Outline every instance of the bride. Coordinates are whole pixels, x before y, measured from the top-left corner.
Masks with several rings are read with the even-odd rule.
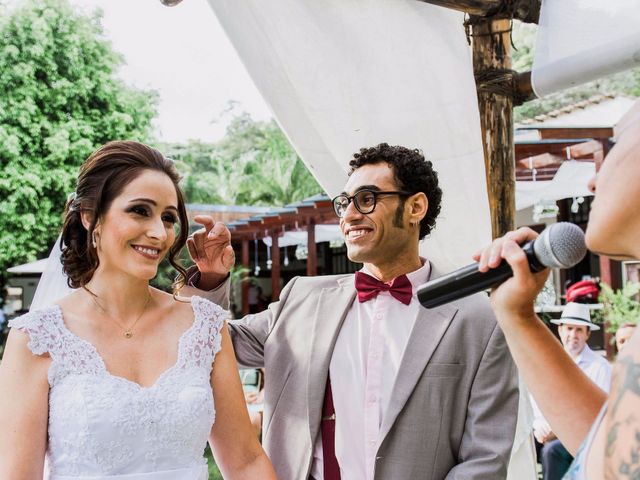
[[[188,236],[188,223],[177,171],[158,151],[134,141],[110,142],[91,154],[80,170],[75,194],[67,204],[62,235],[62,267],[74,291],[53,305],[14,319],[0,370],[0,479],[42,479],[46,456],[50,480],[132,480],[205,480],[209,477],[203,453],[208,439],[225,479],[275,479],[275,472],[256,438],[248,417],[230,338],[225,325],[226,311],[198,296],[187,302],[148,286],[165,255],[184,279],[184,269],[175,261]]]

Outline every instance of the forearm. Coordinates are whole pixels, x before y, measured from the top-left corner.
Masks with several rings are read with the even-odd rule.
[[[256,479],[275,480],[277,477],[272,465],[264,451],[260,450],[258,454],[251,458],[241,467],[237,468],[232,472],[225,474],[224,478],[231,480],[252,480]]]
[[[606,398],[606,394],[587,377],[564,350],[561,345],[549,330],[531,309],[531,312],[516,314],[495,312],[514,360],[527,386],[554,432],[569,451],[574,455],[587,434]]]

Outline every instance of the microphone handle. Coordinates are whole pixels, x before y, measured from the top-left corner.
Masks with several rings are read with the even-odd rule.
[[[423,306],[427,308],[433,308],[458,299],[489,288],[504,281],[513,275],[510,265],[504,260],[499,266],[484,273],[479,272],[477,263],[469,265],[425,284],[425,286],[420,288],[417,293],[418,299]]]
[[[511,277],[513,273],[509,264],[503,260],[498,267],[489,270],[483,273],[479,272],[477,263],[469,265],[427,283],[417,291],[417,295],[420,302],[425,308],[433,308],[487,289],[499,284]],[[536,257],[533,248],[533,242],[529,242],[522,247],[526,254],[531,271],[536,272],[546,268]]]

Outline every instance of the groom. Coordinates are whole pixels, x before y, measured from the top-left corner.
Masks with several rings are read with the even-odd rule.
[[[365,264],[360,273],[343,275],[294,278],[282,291],[280,299],[263,312],[229,323],[237,360],[242,366],[266,369],[263,444],[281,480],[388,479],[505,479],[515,428],[518,399],[516,371],[485,294],[477,294],[430,310],[419,305],[415,288],[439,275],[437,267],[419,256],[419,241],[433,229],[440,207],[441,192],[436,173],[418,150],[384,144],[357,152],[350,163],[351,173],[343,193],[333,200],[351,261]],[[200,271],[195,285],[206,290],[219,284],[227,271],[219,265],[231,263],[228,229],[205,219],[208,226],[189,241],[189,249]],[[184,293],[206,295],[215,300],[224,300],[225,284],[209,293],[188,288]]]

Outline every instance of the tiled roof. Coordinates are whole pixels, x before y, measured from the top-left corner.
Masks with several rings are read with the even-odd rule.
[[[560,116],[569,114],[578,110],[584,109],[601,103],[616,98],[616,94],[602,94],[600,95],[596,95],[585,100],[568,105],[560,108],[534,117],[521,120],[518,124],[521,125],[530,125],[543,122],[560,117]]]

